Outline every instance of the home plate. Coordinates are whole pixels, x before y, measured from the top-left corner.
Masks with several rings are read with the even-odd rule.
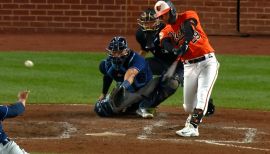
[[[121,133],[107,132],[104,132],[100,133],[87,133],[84,135],[91,136],[126,136],[126,134]]]

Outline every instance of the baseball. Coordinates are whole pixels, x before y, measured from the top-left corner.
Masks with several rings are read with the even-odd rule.
[[[34,65],[34,63],[30,60],[26,60],[24,63],[25,66],[30,68],[31,67],[35,66]]]

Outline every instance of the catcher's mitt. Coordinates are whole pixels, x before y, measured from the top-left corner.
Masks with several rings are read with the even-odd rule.
[[[114,112],[117,113],[128,107],[142,99],[142,97],[141,95],[136,93],[132,93],[128,92],[125,88],[120,86],[112,90],[111,94],[110,95],[110,101]]]

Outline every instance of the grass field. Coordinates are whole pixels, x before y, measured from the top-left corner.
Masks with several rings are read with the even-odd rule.
[[[31,89],[29,101],[31,104],[50,103],[94,103],[99,95],[102,87],[102,76],[98,70],[98,66],[101,59],[105,58],[106,53],[60,52],[0,52],[0,103],[14,102],[17,92],[24,89]],[[220,65],[219,75],[215,86],[212,95],[214,99],[215,103],[218,107],[235,108],[253,109],[270,110],[270,105],[269,101],[270,95],[270,56],[247,56],[225,55],[217,55]],[[182,106],[182,88],[179,88],[176,94],[167,100],[163,105],[173,105]],[[35,65],[33,68],[26,68],[23,63],[28,59],[32,60]]]

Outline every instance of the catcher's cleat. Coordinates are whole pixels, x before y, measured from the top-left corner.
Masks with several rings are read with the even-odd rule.
[[[155,114],[151,113],[152,112],[145,108],[140,108],[136,110],[136,113],[143,118],[148,119],[150,119],[154,117],[154,115]]]
[[[209,116],[214,114],[215,110],[215,106],[212,98],[210,98],[208,104],[207,112],[206,112],[205,116]]]
[[[191,124],[189,124],[189,125],[178,131],[176,131],[176,134],[183,137],[195,137],[199,136],[198,127],[196,128]]]

